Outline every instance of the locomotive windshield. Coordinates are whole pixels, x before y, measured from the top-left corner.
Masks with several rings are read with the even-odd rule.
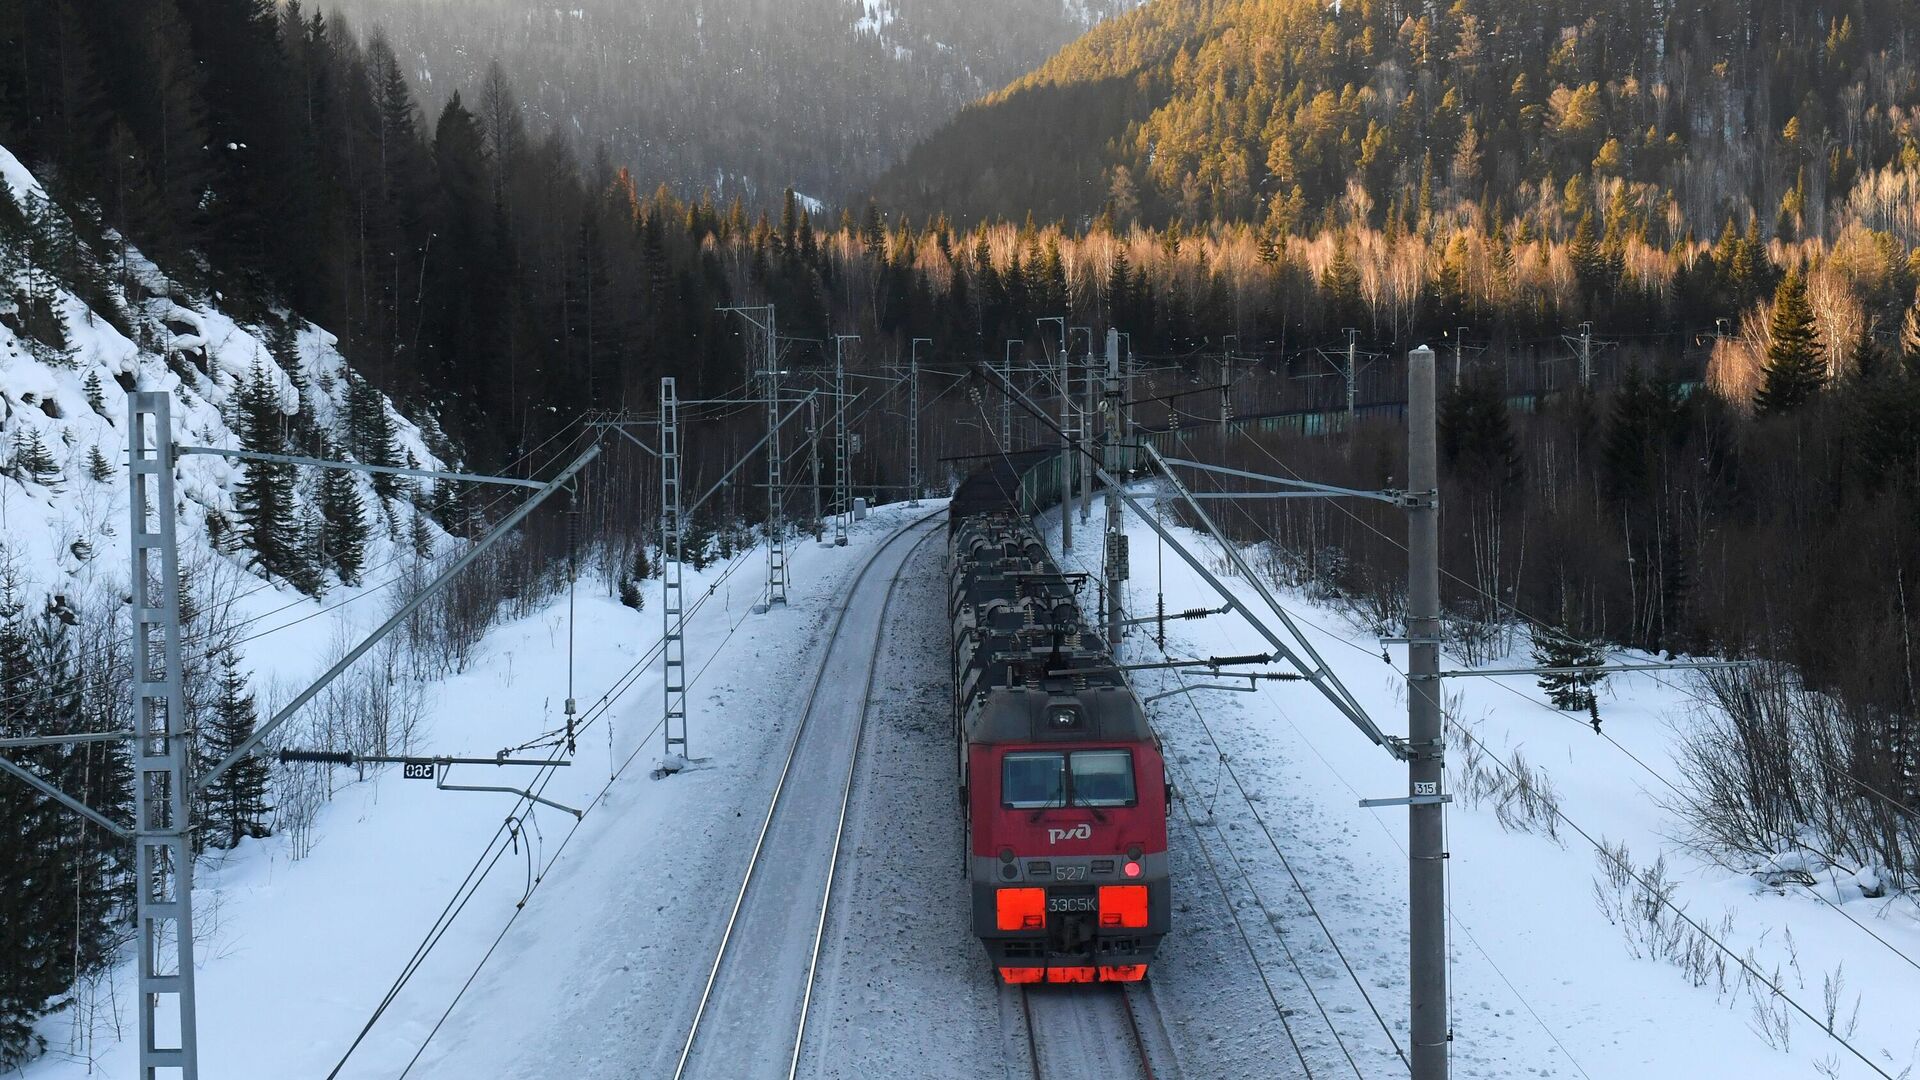
[[[1097,807],[1118,807],[1134,805],[1135,789],[1131,752],[1123,749],[1072,752],[1070,759],[1072,801],[1074,805]]]
[[[1121,807],[1135,805],[1136,794],[1131,753],[1123,748],[1072,752],[1018,751],[1008,753],[1003,760],[1002,801],[1005,808],[1020,809],[1072,806],[1095,807]]]

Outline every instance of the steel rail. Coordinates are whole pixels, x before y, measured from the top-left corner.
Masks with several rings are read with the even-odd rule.
[[[1095,1003],[1105,1005],[1115,998],[1131,1039],[1130,1043],[1142,1080],[1158,1080],[1145,1035],[1126,987],[1118,984],[1060,986],[1055,989],[1069,991],[1085,991],[1092,995],[1070,1003],[1075,1007],[1083,1008]],[[1046,1026],[1035,1024],[1031,1002],[1032,986],[1023,984],[1018,987],[1021,1010],[1027,1034],[1028,1060],[1034,1080],[1046,1080],[1044,1061],[1048,1056],[1041,1053],[1042,1032]],[[1140,993],[1151,995],[1150,988],[1140,983]]]
[[[1155,1072],[1144,1035],[1133,1004],[1133,994],[1122,988],[1119,993],[1123,1006],[1124,1013],[1141,1063],[1144,1080],[1157,1080]],[[1141,983],[1140,994],[1151,996],[1151,988]]]
[[[943,507],[911,523],[890,536],[868,557],[846,592],[846,601],[840,606],[808,689],[800,721],[789,744],[782,767],[719,944],[673,1075],[674,1080],[682,1080],[722,966],[726,958],[744,901],[750,887],[802,739],[813,713],[813,708],[836,642],[844,627],[852,599],[882,553],[917,527],[946,513]]]
[[[878,669],[882,643],[885,637],[885,618],[899,584],[915,554],[938,533],[938,529],[929,531],[913,544],[890,580],[881,604],[880,617],[876,620],[874,643],[862,696],[859,718],[854,731],[830,857],[805,982],[805,989],[787,1079],[796,1080],[803,1048],[820,951],[833,890],[839,853],[872,698],[872,692]],[[899,535],[925,524],[924,517]]]

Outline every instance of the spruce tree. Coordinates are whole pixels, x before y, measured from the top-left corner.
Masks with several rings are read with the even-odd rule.
[[[1321,277],[1321,291],[1326,296],[1330,316],[1335,325],[1348,326],[1357,322],[1361,303],[1361,280],[1360,275],[1349,254],[1346,236],[1344,231],[1336,236],[1334,252]]]
[[[1535,625],[1531,630],[1533,658],[1537,666],[1545,668],[1577,668],[1602,666],[1605,661],[1604,651],[1593,643],[1579,640],[1564,631]],[[1593,710],[1596,701],[1594,688],[1604,676],[1597,673],[1571,672],[1551,672],[1538,675],[1538,683],[1556,708],[1567,711]]]
[[[105,415],[105,403],[103,386],[97,369],[90,372],[83,384],[83,391],[89,407],[97,414]]]
[[[1920,375],[1920,294],[1917,294],[1914,303],[1906,312],[1902,322],[1899,345],[1903,365],[1910,374]]]
[[[392,467],[399,463],[393,423],[387,413],[383,395],[363,378],[350,376],[347,397],[347,448],[359,463]],[[376,496],[382,500],[393,499],[398,492],[398,478],[390,474],[374,473],[371,482]]]
[[[0,1070],[12,1070],[41,1053],[45,1044],[33,1027],[71,980],[71,929],[65,918],[73,901],[62,868],[68,857],[64,811],[29,786],[9,778],[0,791],[0,889]],[[0,699],[0,736],[20,737],[47,734],[39,714],[43,698],[30,651],[30,637],[21,605],[20,583],[9,566],[0,580],[0,685],[8,689]],[[54,750],[3,751],[12,762],[58,780],[57,771],[45,767]]]
[[[1578,222],[1568,250],[1568,256],[1583,290],[1590,293],[1600,290],[1606,283],[1606,266],[1596,231],[1596,224],[1592,211],[1587,209]]]
[[[98,483],[105,483],[113,477],[113,467],[97,445],[90,448],[86,466],[89,478]]]
[[[115,945],[115,917],[123,902],[114,873],[128,858],[118,838],[63,810],[56,810],[61,839],[58,865],[63,911],[54,914],[68,938],[68,979],[112,962]],[[59,596],[33,621],[28,633],[28,662],[33,673],[31,689],[14,685],[13,692],[30,692],[28,722],[37,735],[87,730],[93,710],[88,708],[81,659],[72,642],[73,628],[81,619]],[[44,748],[39,754],[40,771],[64,790],[122,820],[131,820],[130,758],[125,744],[81,744]]]
[[[1820,339],[1809,300],[1804,275],[1796,268],[1789,271],[1776,291],[1771,322],[1771,342],[1767,351],[1762,385],[1755,398],[1755,407],[1763,415],[1779,415],[1793,411],[1815,398],[1826,385],[1826,372]]]
[[[344,585],[358,584],[365,564],[366,547],[369,531],[364,509],[353,474],[343,469],[325,469],[319,481],[319,510],[321,517],[321,547],[327,567],[336,573]],[[323,454],[333,453],[330,443],[323,443]]]
[[[49,487],[57,486],[60,475],[60,471],[36,428],[27,427],[15,436],[12,466],[14,473],[23,480]]]
[[[218,848],[232,848],[245,838],[260,838],[270,834],[266,825],[269,765],[256,753],[244,756],[206,788],[204,803],[205,826],[200,836],[205,843]],[[218,693],[211,711],[209,736],[205,742],[208,769],[252,736],[258,720],[255,698],[237,664],[237,657],[229,650],[221,656]]]
[[[619,580],[619,598],[624,605],[637,610],[644,608],[643,582],[652,576],[652,568],[648,559],[645,542],[635,544],[632,556]]]
[[[681,540],[683,559],[696,570],[703,570],[711,564],[710,546],[714,536],[714,530],[705,518],[697,516],[686,523]]]
[[[1636,507],[1649,497],[1660,454],[1672,428],[1675,404],[1667,390],[1647,378],[1636,362],[1629,365],[1615,390],[1601,446],[1601,483],[1603,494],[1616,502]]]
[[[246,460],[243,464],[243,478],[234,500],[252,556],[248,565],[295,583],[308,579],[305,554],[297,541],[293,466],[277,463]],[[238,412],[237,425],[244,448],[256,453],[280,453],[284,451],[278,390],[258,364],[236,398]]]
[[[422,560],[431,560],[435,553],[435,537],[426,512],[416,505],[411,510],[409,516],[409,544],[415,555]]]

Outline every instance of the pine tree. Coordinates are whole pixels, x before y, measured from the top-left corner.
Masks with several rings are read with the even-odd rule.
[[[1771,322],[1771,342],[1767,350],[1762,385],[1755,398],[1755,406],[1763,415],[1779,415],[1795,410],[1815,398],[1826,385],[1826,372],[1819,335],[1809,301],[1805,279],[1798,268],[1791,269],[1776,291]]]
[[[255,752],[239,759],[206,789],[204,797],[205,829],[199,834],[204,843],[220,848],[232,848],[245,838],[262,838],[270,834],[264,819],[270,808],[266,804],[270,766]],[[237,659],[230,649],[221,656],[217,696],[213,706],[205,748],[208,759],[204,767],[209,768],[253,736],[258,720],[255,699],[237,665]]]
[[[358,585],[364,566],[369,529],[354,474],[342,469],[322,469],[319,485],[319,510],[321,517],[321,547],[326,565],[336,573],[343,584]],[[329,440],[322,443],[324,456],[334,453]]]

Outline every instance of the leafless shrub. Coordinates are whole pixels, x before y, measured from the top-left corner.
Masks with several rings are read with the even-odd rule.
[[[1456,723],[1449,725],[1456,734],[1452,747],[1459,769],[1458,792],[1469,807],[1477,808],[1490,803],[1500,824],[1508,831],[1538,834],[1559,843],[1559,798],[1546,771],[1532,766],[1517,747],[1504,762],[1494,758],[1478,737],[1471,737]]]
[[[1711,853],[1735,852],[1768,860],[1781,853],[1813,851],[1828,862],[1842,861],[1873,870],[1884,887],[1899,891],[1914,889],[1916,860],[1920,858],[1920,820],[1896,798],[1903,778],[1892,773],[1892,757],[1885,752],[1891,718],[1869,708],[1848,706],[1830,695],[1804,690],[1791,668],[1771,663],[1699,674],[1698,708],[1678,739],[1677,756],[1685,794],[1676,809],[1690,825],[1690,842]]]
[[[1678,884],[1669,877],[1663,856],[1645,868],[1636,867],[1626,844],[1602,840],[1596,859],[1600,871],[1591,883],[1597,907],[1610,923],[1620,928],[1631,956],[1671,963],[1696,988],[1713,989],[1717,998],[1739,993],[1745,982],[1745,970],[1728,964],[1727,954],[1712,938],[1683,916],[1673,899]],[[1731,913],[1722,917],[1716,937],[1724,938],[1733,928]]]

